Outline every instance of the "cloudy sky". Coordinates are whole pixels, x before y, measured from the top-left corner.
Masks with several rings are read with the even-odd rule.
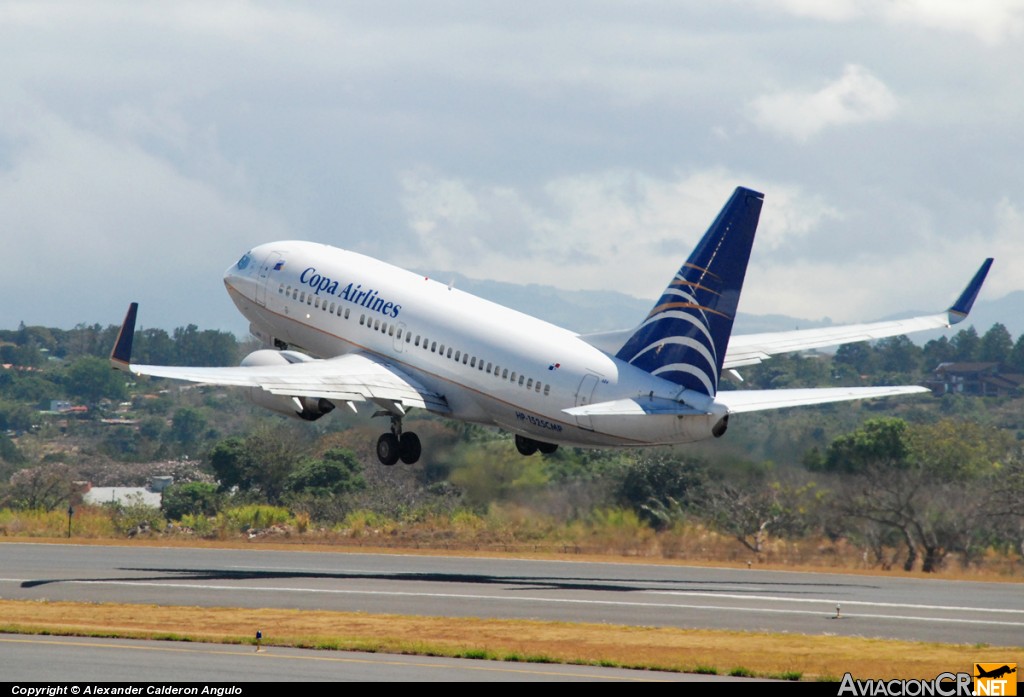
[[[654,299],[736,185],[751,186],[767,196],[740,310],[838,321],[870,319],[907,309],[942,309],[987,255],[997,259],[984,296],[993,299],[1023,288],[1024,236],[1024,0],[797,0],[485,2],[60,2],[3,0],[0,4],[0,226],[7,262],[1,275],[0,327],[118,323],[129,300],[141,301],[140,324],[245,330],[220,283],[223,271],[252,245],[285,238],[320,240],[413,268],[456,271],[468,276],[573,289],[612,289]]]

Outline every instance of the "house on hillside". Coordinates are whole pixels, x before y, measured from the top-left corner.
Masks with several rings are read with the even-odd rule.
[[[933,377],[924,384],[937,395],[954,394],[988,397],[1019,396],[1024,393],[1024,374],[1001,372],[999,364],[992,362],[972,362],[956,363],[941,363],[933,372]]]

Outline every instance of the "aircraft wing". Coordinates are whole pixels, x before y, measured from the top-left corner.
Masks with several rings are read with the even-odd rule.
[[[877,387],[815,388],[719,391],[713,402],[704,407],[692,406],[671,400],[646,397],[616,400],[563,409],[565,413],[576,416],[704,415],[722,411],[715,406],[724,407],[727,414],[778,409],[792,407],[929,392],[926,388],[918,386],[881,386]]]
[[[947,328],[965,319],[969,313],[992,264],[993,258],[986,259],[959,297],[945,312],[908,319],[802,330],[741,335],[731,337],[722,369],[727,369],[756,364],[775,354],[791,352],[877,339],[933,329]]]
[[[960,296],[945,312],[907,319],[791,331],[773,332],[731,336],[723,364],[723,370],[756,364],[776,354],[814,349],[907,334],[926,330],[947,328],[963,320],[968,314],[986,277],[993,260],[989,257],[981,266]],[[630,329],[580,335],[581,339],[606,352],[614,355],[635,331]]]
[[[203,384],[248,387],[258,387],[271,394],[293,397],[323,398],[332,401],[346,402],[369,401],[391,410],[418,407],[446,414],[450,409],[444,397],[425,388],[402,370],[385,362],[360,353],[354,353],[324,360],[313,359],[292,363],[230,367],[181,367],[132,364],[130,358],[137,304],[132,302],[111,356],[112,367],[139,375],[168,378]]]
[[[916,386],[890,386],[884,387],[813,388],[762,390],[741,390],[719,391],[715,397],[715,402],[726,407],[730,414],[819,404],[929,392],[927,388]]]

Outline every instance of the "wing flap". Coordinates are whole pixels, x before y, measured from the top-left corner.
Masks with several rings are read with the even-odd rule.
[[[130,364],[128,368],[133,374],[182,380],[202,384],[244,387],[257,387],[276,395],[323,398],[335,401],[387,401],[400,403],[405,408],[418,407],[441,413],[449,413],[450,409],[444,397],[427,389],[399,368],[363,354],[348,354],[336,358],[270,366],[206,367],[197,368]]]

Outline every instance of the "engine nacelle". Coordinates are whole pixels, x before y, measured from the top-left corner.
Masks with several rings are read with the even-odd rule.
[[[271,366],[310,362],[316,360],[310,356],[293,350],[286,350],[282,351],[271,349],[261,349],[248,354],[241,362],[241,366]]]
[[[274,395],[258,387],[252,387],[246,390],[246,397],[251,403],[283,415],[308,421],[314,421],[334,410],[335,405],[327,399],[301,396]],[[273,366],[309,362],[317,359],[295,351],[278,351],[270,349],[262,349],[249,354],[241,362],[241,366]]]
[[[716,438],[722,437],[727,431],[729,419],[729,415],[725,414],[712,428],[712,435]]]

